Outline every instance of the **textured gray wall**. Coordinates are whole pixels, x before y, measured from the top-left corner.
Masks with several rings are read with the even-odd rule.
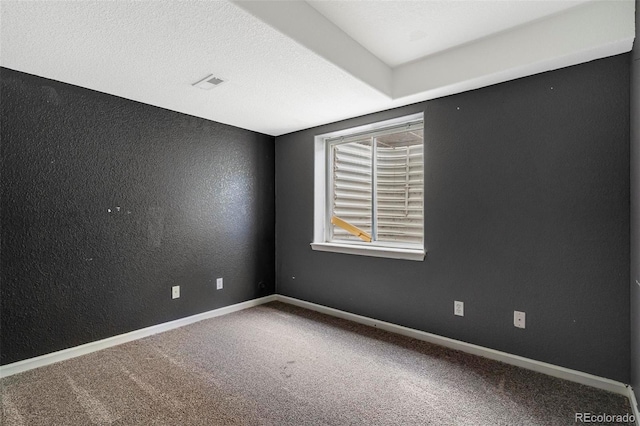
[[[629,371],[629,55],[622,55],[443,98],[276,137],[276,201],[277,293],[628,383]],[[385,259],[312,251],[314,135],[422,111],[425,115],[425,228],[428,253],[424,262]],[[513,310],[521,310],[527,313],[527,329],[513,327]],[[465,301],[465,318],[453,316],[453,300]]]
[[[640,1],[636,0],[636,37],[632,54],[631,79],[631,203],[631,300],[631,383],[636,395],[636,399],[640,402]]]
[[[2,69],[1,192],[1,363],[5,364],[274,293],[274,137],[263,135],[5,69]],[[170,296],[171,286],[181,285],[181,297],[173,301]],[[215,277],[224,277],[225,289],[215,291]]]

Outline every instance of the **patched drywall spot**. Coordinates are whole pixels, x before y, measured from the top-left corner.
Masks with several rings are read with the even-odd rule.
[[[61,99],[54,87],[48,86],[43,86],[42,89],[45,95],[46,99],[47,102],[57,106],[61,104]]]

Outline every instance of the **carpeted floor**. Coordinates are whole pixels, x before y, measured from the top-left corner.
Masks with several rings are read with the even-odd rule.
[[[575,412],[621,414],[630,413],[629,403],[624,397],[364,326],[288,305],[275,302],[198,323],[67,361],[5,378],[0,382],[2,397],[2,425],[245,425],[573,425]]]

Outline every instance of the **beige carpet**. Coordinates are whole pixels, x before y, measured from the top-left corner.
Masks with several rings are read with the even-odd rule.
[[[631,412],[627,399],[620,396],[327,316],[281,303],[272,303],[202,322],[74,359],[6,378],[0,382],[2,397],[2,425],[224,425],[228,424],[265,425],[573,425],[575,412],[622,414]]]

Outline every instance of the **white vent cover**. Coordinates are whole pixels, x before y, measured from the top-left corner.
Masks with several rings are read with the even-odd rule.
[[[193,84],[194,87],[197,87],[206,90],[208,90],[218,86],[225,82],[220,78],[213,76],[213,74],[209,74],[208,76],[201,80]]]

